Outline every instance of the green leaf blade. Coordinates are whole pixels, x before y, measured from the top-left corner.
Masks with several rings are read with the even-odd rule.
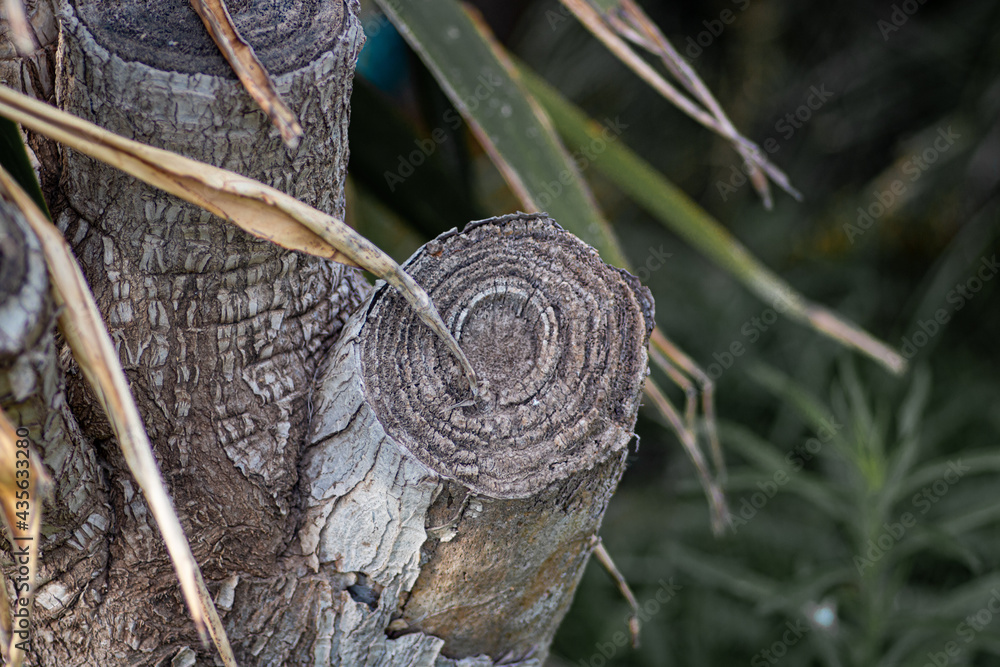
[[[543,112],[532,102],[513,66],[492,42],[485,30],[455,1],[396,3],[380,0],[380,6],[410,45],[419,55],[499,168],[510,186],[527,207],[544,211],[565,228],[596,248],[606,262],[624,268],[628,265],[617,239],[598,207],[582,176]]]

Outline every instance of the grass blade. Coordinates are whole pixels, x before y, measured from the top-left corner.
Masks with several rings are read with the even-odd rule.
[[[8,37],[19,55],[26,55],[39,48],[36,35],[28,17],[22,0],[3,0],[4,19],[8,25]]]
[[[0,116],[0,166],[6,169],[24,190],[28,192],[34,202],[45,213],[46,217],[51,217],[33,169],[30,162],[17,124],[6,118]]]
[[[683,238],[717,264],[731,273],[774,309],[874,359],[895,374],[902,374],[906,368],[906,361],[900,354],[859,327],[822,306],[812,303],[754,257],[746,248],[695,202],[647,163],[620,142],[609,143],[606,149],[594,158],[594,166],[616,184],[635,201],[651,212],[659,222]],[[553,122],[570,147],[587,145],[599,135],[600,128],[547,83],[527,68],[521,67],[521,81],[551,116]]]
[[[573,160],[560,141],[545,114],[526,92],[513,64],[485,27],[453,1],[401,3],[379,0],[379,5],[409,44],[420,57],[458,110],[518,198],[529,211],[543,210],[564,227],[596,248],[605,262],[626,269],[627,261],[610,227],[599,211],[595,201]]]

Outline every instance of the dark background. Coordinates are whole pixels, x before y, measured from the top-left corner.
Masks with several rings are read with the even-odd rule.
[[[505,44],[595,119],[619,118],[627,127],[620,139],[696,200],[768,265],[807,297],[831,307],[910,356],[910,372],[900,379],[810,330],[773,314],[738,282],[668,232],[593,169],[584,173],[633,263],[640,264],[661,246],[672,258],[649,277],[661,329],[706,369],[717,363],[717,403],[729,472],[727,494],[734,513],[761,492],[735,529],[715,538],[696,475],[674,435],[650,412],[639,415],[640,445],[606,517],[601,535],[646,612],[640,649],[620,646],[629,609],[606,573],[592,562],[554,645],[551,665],[1000,665],[1000,616],[988,608],[1000,585],[1000,406],[997,268],[990,269],[1000,226],[1000,3],[990,0],[957,3],[729,1],[641,4],[712,90],[738,129],[761,145],[774,138],[772,158],[804,195],[802,203],[779,191],[769,212],[748,184],[722,194],[741,161],[727,143],[683,115],[618,62],[555,2],[475,2]],[[353,101],[351,184],[355,223],[400,259],[441,230],[518,208],[495,171],[460,126],[438,160],[410,181],[413,191],[380,192],[379,178],[448,105],[431,78],[401,41],[387,30],[370,37]],[[809,411],[833,422],[835,437],[820,432]],[[727,365],[725,352],[736,341],[747,351]],[[877,214],[867,229],[858,226],[859,209]]]

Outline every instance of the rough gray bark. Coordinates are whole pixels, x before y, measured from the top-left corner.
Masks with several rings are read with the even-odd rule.
[[[623,464],[645,368],[645,346],[652,321],[648,293],[542,219],[528,217],[504,226],[540,249],[539,272],[529,279],[523,247],[513,275],[478,263],[481,255],[504,256],[489,224],[430,244],[412,266],[448,317],[462,318],[462,338],[491,385],[477,406],[452,409],[466,397],[457,367],[391,291],[377,290],[333,350],[345,322],[370,290],[353,270],[282,250],[69,149],[55,166],[37,149],[46,173],[59,178],[54,214],[82,265],[115,342],[179,515],[225,622],[241,665],[539,665],[570,601]],[[265,0],[230,3],[235,22],[255,48],[306,131],[298,149],[290,153],[218,56],[186,0],[75,0],[60,7],[61,30],[52,89],[59,106],[118,133],[249,175],[331,213],[342,215],[350,80],[362,37],[353,1],[290,0],[279,5]],[[96,403],[64,354],[61,371],[37,256],[28,251],[33,268],[1,270],[29,291],[0,293],[4,350],[0,351],[0,404],[31,430],[57,483],[48,511],[31,660],[38,665],[191,665],[217,662],[197,642],[161,540]],[[413,429],[420,402],[427,403],[458,448]],[[400,376],[376,377],[405,350],[410,355],[405,385],[419,393],[394,397]],[[465,243],[468,284],[434,272]],[[14,218],[3,219],[2,253],[32,246]],[[506,350],[519,350],[512,362],[494,344],[496,331],[507,331]],[[401,347],[393,347],[391,321],[402,327]],[[36,92],[21,66],[17,85]],[[452,301],[437,291],[463,285]],[[598,276],[579,281],[581,266]]]

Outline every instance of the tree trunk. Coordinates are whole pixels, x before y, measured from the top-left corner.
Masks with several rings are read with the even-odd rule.
[[[601,264],[594,252],[541,216],[519,216],[477,225],[429,244],[411,260],[411,273],[427,288],[489,386],[474,406],[456,407],[469,397],[456,364],[394,292],[383,287],[371,292],[356,271],[278,248],[74,151],[61,150],[59,197],[52,213],[77,254],[119,353],[177,511],[219,608],[241,665],[540,665],[579,580],[606,505],[622,471],[645,373],[645,347],[652,324],[651,299],[633,278]],[[54,91],[59,105],[112,131],[257,178],[332,214],[342,215],[351,75],[361,41],[356,2],[308,0],[230,2],[234,21],[258,53],[305,129],[299,149],[289,152],[222,60],[186,0],[75,0],[62,6]],[[166,665],[217,664],[194,633],[162,542],[94,399],[70,360],[57,365],[52,310],[28,235],[11,214],[0,216],[0,252],[26,247],[24,267],[0,266],[0,401],[17,423],[28,427],[56,483],[47,511],[30,660],[37,665]]]
[[[453,658],[484,656],[504,664],[540,664],[569,605],[607,504],[623,470],[646,369],[646,346],[653,322],[649,292],[630,276],[602,264],[593,250],[543,216],[521,214],[472,224],[461,234],[445,234],[418,251],[405,267],[428,291],[477,370],[490,383],[475,407],[455,407],[468,398],[460,367],[395,293],[379,287],[348,324],[318,387],[311,442],[303,464],[305,512],[299,542],[313,569],[356,573],[358,590],[347,589],[357,602],[368,601],[390,635]],[[362,656],[365,644],[350,630],[343,645]]]

